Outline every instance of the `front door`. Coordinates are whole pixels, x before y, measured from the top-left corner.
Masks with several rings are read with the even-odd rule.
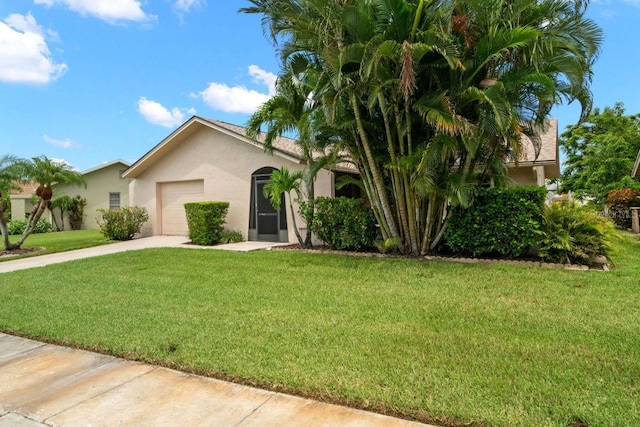
[[[256,225],[257,229],[257,241],[272,241],[277,242],[279,239],[279,214],[278,210],[274,209],[269,200],[264,195],[264,186],[269,183],[269,177],[256,177],[254,190],[255,198]]]

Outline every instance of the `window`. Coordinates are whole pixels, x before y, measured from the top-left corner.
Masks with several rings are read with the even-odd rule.
[[[112,210],[119,210],[120,208],[120,193],[109,193],[109,209]]]

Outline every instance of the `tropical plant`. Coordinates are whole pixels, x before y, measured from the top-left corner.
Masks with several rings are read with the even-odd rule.
[[[247,124],[246,135],[253,139],[258,139],[261,135],[261,127],[266,125],[267,130],[263,135],[263,147],[268,152],[272,152],[274,143],[278,137],[295,134],[297,138],[296,143],[304,163],[301,179],[304,184],[304,190],[299,189],[297,194],[300,199],[310,204],[310,215],[303,217],[307,224],[307,230],[304,239],[299,243],[303,247],[310,247],[312,243],[312,234],[311,230],[313,226],[315,190],[314,182],[318,173],[322,168],[332,165],[339,159],[335,153],[325,153],[321,150],[324,145],[321,141],[323,124],[321,112],[318,108],[320,104],[311,98],[311,88],[295,77],[293,70],[289,69],[279,77],[276,87],[276,95],[269,99],[252,115]]]
[[[118,210],[100,209],[96,210],[102,215],[98,222],[101,233],[108,239],[121,241],[130,240],[141,231],[142,227],[148,220],[148,214],[145,207],[131,206],[125,206]]]
[[[620,237],[612,222],[588,206],[581,206],[576,202],[555,202],[545,208],[544,215],[543,227],[540,233],[539,253],[540,257],[547,261],[568,263],[591,264],[596,256],[601,255],[609,259],[613,248],[612,244],[614,239],[619,239]]]
[[[599,207],[603,207],[606,203],[610,191],[627,187],[640,191],[640,182],[629,177],[640,148],[640,114],[626,115],[623,103],[616,103],[613,108],[606,107],[604,110],[594,109],[583,124],[570,127],[562,134],[559,143],[566,156],[560,191],[571,192],[579,199],[591,200]]]
[[[64,231],[65,218],[64,213],[72,210],[77,203],[75,199],[67,195],[64,195],[59,197],[52,200],[51,207],[52,212],[57,208],[60,212],[60,225],[56,224],[58,229],[59,230]]]
[[[561,0],[351,0],[249,0],[253,5],[240,11],[262,15],[264,28],[278,47],[285,72],[292,72],[296,80],[308,86],[310,99],[321,106],[327,126],[324,132],[335,151],[345,150],[359,172],[384,240],[399,237],[407,251],[415,255],[433,250],[442,237],[451,206],[469,204],[469,190],[480,184],[503,185],[507,182],[505,162],[516,159],[522,149],[520,137],[524,132],[536,141],[552,106],[562,101],[580,101],[583,119],[591,109],[591,67],[599,49],[602,33],[595,23],[585,17],[587,2],[568,2]]]
[[[20,178],[20,174],[15,166],[19,159],[10,155],[4,155],[0,157],[0,234],[2,234],[5,250],[10,246],[9,235],[7,228],[7,224],[9,219],[8,214],[10,207],[10,200],[8,199],[9,191],[13,189],[17,189],[16,181]]]
[[[30,161],[23,160],[14,162],[13,167],[18,176],[24,181],[32,181],[39,185],[36,190],[36,202],[33,210],[29,216],[26,227],[20,237],[15,243],[11,243],[5,240],[5,248],[8,250],[15,250],[20,249],[25,240],[33,231],[45,210],[51,208],[51,201],[53,193],[52,184],[86,185],[84,178],[80,173],[76,171],[69,165],[65,163],[50,159],[45,156],[33,157]]]
[[[274,170],[271,175],[270,180],[264,187],[264,195],[270,202],[274,209],[279,210],[281,207],[282,194],[287,194],[289,201],[289,207],[295,234],[300,246],[305,247],[307,246],[300,233],[297,224],[293,202],[294,202],[293,192],[296,196],[295,200],[299,201],[301,196],[300,183],[304,178],[304,172],[300,171],[292,173],[284,166],[279,170]]]
[[[87,199],[79,195],[76,195],[73,199],[73,203],[69,211],[69,219],[70,225],[73,230],[77,230],[81,229],[84,218],[84,209],[87,204]]]

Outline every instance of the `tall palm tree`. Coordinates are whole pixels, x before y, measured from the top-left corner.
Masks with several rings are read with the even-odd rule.
[[[36,191],[36,202],[34,208],[27,221],[27,224],[20,238],[14,243],[9,243],[5,245],[7,250],[13,250],[20,249],[25,240],[33,231],[37,223],[46,209],[51,207],[51,201],[53,193],[52,184],[73,185],[73,184],[86,186],[86,182],[82,174],[76,171],[68,164],[51,159],[45,156],[31,158],[31,161],[21,161],[14,164],[17,169],[22,180],[34,182],[38,184]]]
[[[276,88],[276,94],[262,105],[250,118],[246,127],[246,135],[255,140],[261,132],[263,126],[267,127],[264,137],[263,146],[266,151],[272,152],[275,140],[279,137],[292,134],[296,134],[296,144],[300,151],[304,169],[300,177],[304,183],[304,191],[299,192],[299,198],[303,198],[309,205],[308,213],[305,217],[307,228],[305,239],[300,242],[301,246],[309,248],[312,244],[312,230],[314,214],[315,180],[319,171],[337,161],[338,157],[331,153],[324,153],[319,137],[320,129],[317,118],[319,113],[318,104],[311,98],[311,90],[307,83],[296,78],[293,69],[289,68],[288,72],[284,73],[279,77]]]
[[[298,73],[319,73],[312,95],[323,107],[328,123],[346,146],[360,173],[384,238],[401,238],[407,251],[416,254],[432,251],[441,239],[451,205],[469,203],[469,190],[480,184],[505,182],[505,163],[521,151],[520,136],[542,126],[552,106],[560,102],[580,101],[584,116],[591,108],[591,69],[602,41],[602,33],[595,23],[584,16],[589,1],[533,0],[249,0],[254,5],[241,11],[262,14],[264,27],[277,45],[284,64],[304,56],[309,66]]]

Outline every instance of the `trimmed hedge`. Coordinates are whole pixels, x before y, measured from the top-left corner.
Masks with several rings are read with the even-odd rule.
[[[362,200],[343,197],[334,198],[318,197],[315,201],[315,213],[312,230],[322,240],[333,249],[340,250],[362,250],[372,247],[377,234],[375,218],[372,210],[364,205]]]
[[[229,202],[208,201],[210,202],[197,202],[184,204],[189,230],[189,237],[194,244],[199,245],[208,246],[218,244],[223,236],[225,220],[229,206]]]
[[[453,210],[452,215],[448,222],[444,237],[445,245],[454,253],[463,255],[482,256],[518,257],[536,248],[540,239],[540,232],[543,219],[543,208],[546,195],[546,189],[538,186],[519,186],[506,188],[483,188],[475,190],[471,206],[467,209],[458,207]]]

